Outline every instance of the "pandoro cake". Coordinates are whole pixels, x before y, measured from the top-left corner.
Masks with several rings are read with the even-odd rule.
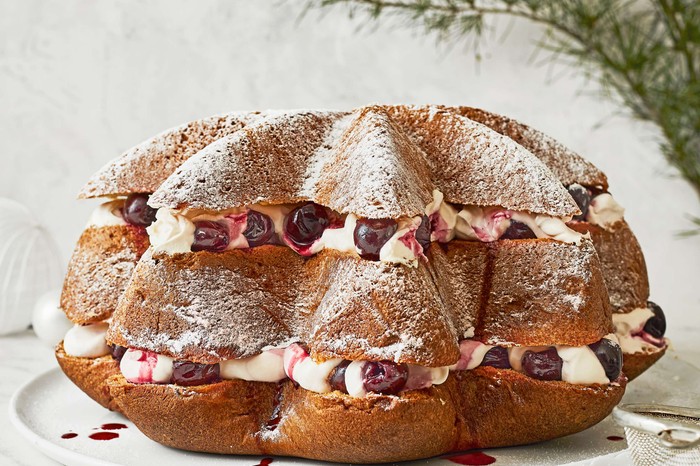
[[[370,106],[348,111],[268,111],[215,116],[171,129],[133,148],[98,172],[81,191],[82,198],[104,198],[80,239],[68,268],[60,305],[75,324],[55,351],[60,365],[75,384],[106,408],[120,411],[152,440],[180,449],[218,453],[286,455],[340,462],[385,462],[423,458],[453,451],[530,443],[579,432],[606,417],[623,395],[626,382],[653,364],[666,350],[664,314],[650,301],[644,258],[602,171],[548,137],[511,119],[468,107],[416,106]]]

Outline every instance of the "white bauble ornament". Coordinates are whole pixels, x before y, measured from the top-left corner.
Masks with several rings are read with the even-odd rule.
[[[49,346],[53,347],[62,341],[67,331],[73,327],[73,323],[66,317],[64,312],[59,307],[61,289],[55,289],[43,294],[37,301],[34,307],[32,319],[32,326],[34,331],[40,340]]]
[[[56,246],[49,232],[43,228],[27,208],[11,199],[0,198],[0,336],[27,329],[31,322],[33,308],[37,298],[49,290],[56,288],[60,285],[62,270]]]

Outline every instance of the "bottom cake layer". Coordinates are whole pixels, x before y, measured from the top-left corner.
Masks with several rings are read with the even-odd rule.
[[[213,453],[294,456],[334,462],[375,463],[424,458],[454,451],[532,443],[575,433],[594,425],[608,415],[623,395],[626,379],[622,375],[616,384],[604,385],[575,385],[564,382],[535,380],[511,370],[480,367],[474,370],[453,373],[444,384],[426,389],[405,392],[398,396],[374,395],[363,398],[353,398],[338,391],[321,395],[295,386],[293,382],[265,383],[230,380],[203,386],[183,387],[174,385],[134,384],[127,382],[121,374],[112,375],[107,383],[114,404],[146,435],[161,444],[180,449]]]
[[[77,357],[66,354],[63,347],[63,343],[59,343],[55,351],[55,355],[60,367],[69,379],[85,393],[102,406],[113,411],[120,411],[118,407],[113,401],[106,382],[112,376],[120,373],[119,364],[110,354],[96,358]]]

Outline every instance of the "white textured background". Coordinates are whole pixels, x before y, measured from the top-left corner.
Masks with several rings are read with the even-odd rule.
[[[74,201],[75,194],[91,173],[127,148],[164,129],[198,117],[230,110],[306,107],[347,108],[371,102],[467,104],[509,115],[548,133],[606,170],[615,197],[627,208],[626,216],[645,250],[654,299],[666,309],[673,332],[700,332],[700,237],[680,239],[674,235],[689,226],[685,214],[700,214],[698,196],[664,161],[657,147],[657,129],[614,115],[616,107],[595,96],[596,87],[574,71],[532,63],[533,44],[541,32],[528,24],[516,23],[503,41],[499,32],[486,37],[483,62],[477,64],[466,46],[436,47],[433,39],[395,27],[357,29],[366,19],[349,21],[344,10],[326,11],[321,22],[317,11],[299,18],[306,1],[123,1],[65,0],[56,3],[37,0],[0,0],[0,197],[9,197],[27,204],[55,235],[65,263],[94,203]],[[496,26],[501,32],[512,25],[502,18]]]

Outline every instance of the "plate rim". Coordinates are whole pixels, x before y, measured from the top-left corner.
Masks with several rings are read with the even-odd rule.
[[[45,438],[37,433],[28,425],[24,421],[19,412],[19,407],[22,397],[26,396],[28,390],[42,379],[58,376],[62,374],[60,368],[54,367],[35,376],[21,385],[13,394],[10,400],[8,408],[8,414],[11,423],[16,430],[42,453],[51,459],[57,461],[62,464],[77,464],[75,460],[79,460],[81,465],[90,466],[122,466],[121,464],[108,461],[90,456],[61,446]]]

